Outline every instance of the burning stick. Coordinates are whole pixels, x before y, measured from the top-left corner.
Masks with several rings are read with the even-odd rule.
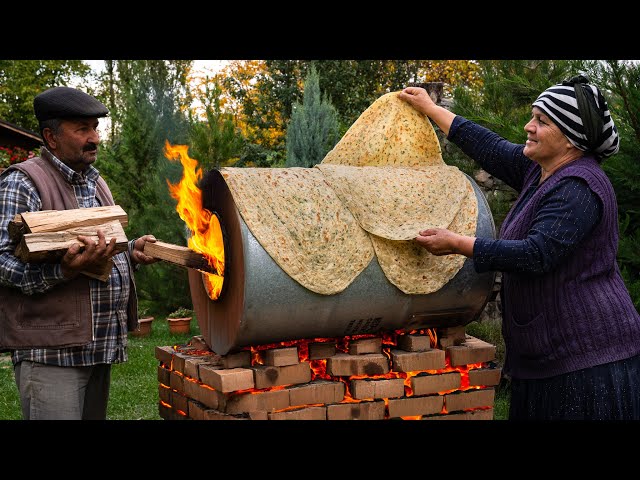
[[[194,251],[187,247],[156,241],[155,243],[149,242],[145,242],[144,254],[178,265],[210,273],[215,273],[215,271],[208,263],[207,259],[201,254]]]

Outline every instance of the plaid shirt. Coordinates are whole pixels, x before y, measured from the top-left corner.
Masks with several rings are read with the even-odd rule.
[[[104,363],[118,363],[127,361],[127,304],[130,293],[129,277],[119,272],[129,272],[125,252],[113,256],[114,265],[107,283],[90,278],[93,319],[93,341],[83,346],[54,349],[37,349],[17,350],[12,353],[13,364],[23,360],[61,366],[86,366]],[[28,211],[38,211],[42,209],[40,197],[29,177],[19,171],[13,171],[3,177],[0,184],[0,283],[17,288],[27,295],[46,292],[64,280],[60,264],[34,263],[24,263],[13,255],[17,243],[10,240],[7,227],[16,214]],[[99,176],[98,170],[91,166],[83,173],[75,172],[52,155],[55,164],[74,190],[80,209],[101,206],[96,196],[96,183]],[[129,240],[128,247],[131,254],[135,240]]]

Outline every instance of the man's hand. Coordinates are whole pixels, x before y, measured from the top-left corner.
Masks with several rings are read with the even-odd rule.
[[[99,267],[116,254],[116,239],[114,236],[107,244],[104,232],[98,228],[97,233],[98,239],[96,242],[91,236],[80,235],[76,238],[84,245],[79,244],[75,244],[70,247],[62,258],[61,262],[62,272],[66,278],[73,278],[84,270],[91,270],[91,267]]]
[[[144,253],[144,247],[146,242],[156,243],[156,238],[152,235],[145,235],[138,238],[134,243],[134,248],[132,256],[134,262],[139,264],[143,264],[145,265],[154,263],[160,261],[161,259],[149,256]]]

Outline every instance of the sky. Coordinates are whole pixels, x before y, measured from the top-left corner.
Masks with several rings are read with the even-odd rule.
[[[194,73],[207,74],[211,74],[216,72],[225,66],[228,60],[194,60]],[[93,70],[97,73],[101,72],[104,68],[104,60],[83,60],[90,65]]]
[[[193,69],[193,75],[201,77],[207,75],[212,75],[222,68],[227,64],[228,60],[194,60]],[[105,69],[104,60],[84,60],[92,69],[96,73],[100,73]],[[110,125],[109,118],[104,118],[100,123],[98,128],[101,136],[106,136]]]

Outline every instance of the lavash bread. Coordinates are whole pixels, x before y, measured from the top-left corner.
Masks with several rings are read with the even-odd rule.
[[[391,240],[410,240],[415,238],[420,230],[428,228],[447,228],[460,208],[463,199],[468,192],[469,183],[456,167],[446,165],[419,167],[363,166],[359,167],[327,164],[323,164],[314,166],[322,171],[327,181],[347,208],[357,219],[361,227],[370,233]]]
[[[390,92],[380,97],[361,114],[331,151],[323,159],[322,164],[332,164],[358,166],[409,166],[444,165],[439,141],[429,119],[397,96],[399,92]]]
[[[470,179],[456,167],[445,165],[439,143],[431,122],[392,92],[379,98],[360,116],[334,148],[313,168],[220,168],[242,217],[256,239],[283,270],[304,287],[319,294],[332,295],[346,289],[368,265],[374,256],[388,280],[405,294],[429,294],[442,288],[462,267],[466,258],[461,255],[434,256],[413,240],[421,229],[440,227],[465,235],[474,235],[477,226],[478,204]]]
[[[465,262],[466,257],[458,254],[437,256],[432,254],[412,240],[404,241],[397,241],[375,235],[371,235],[376,257],[380,266],[388,280],[406,294],[427,294],[437,291],[456,275]],[[470,183],[466,181],[467,191],[463,198],[459,208],[450,224],[446,228],[454,232],[464,235],[474,235],[476,228],[478,209],[477,199]]]
[[[372,260],[374,253],[370,238],[358,224],[354,217],[324,180],[322,173],[318,169],[297,167],[285,168],[240,168],[227,167],[219,169],[231,192],[237,207],[249,229],[265,250],[286,273],[305,287],[317,293],[327,295],[338,293],[345,289]]]

